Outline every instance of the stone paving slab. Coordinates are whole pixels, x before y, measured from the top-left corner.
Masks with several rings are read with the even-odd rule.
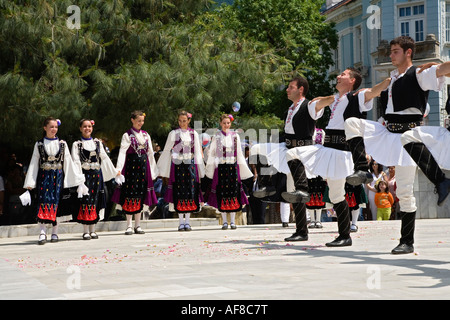
[[[400,221],[358,221],[359,231],[352,234],[353,246],[340,248],[327,248],[325,243],[333,240],[337,235],[337,222],[323,222],[324,229],[310,229],[309,241],[285,243],[284,238],[294,233],[294,224],[285,229],[278,225],[254,225],[240,226],[235,230],[221,230],[219,225],[195,227],[192,232],[179,232],[174,228],[145,228],[146,234],[126,236],[122,231],[101,231],[97,240],[82,240],[79,233],[60,234],[60,242],[38,246],[36,236],[20,236],[0,239],[0,270],[2,277],[0,288],[0,300],[11,299],[114,300],[244,301],[249,299],[261,301],[272,300],[414,300],[418,299],[439,300],[450,299],[450,219],[422,219],[416,221],[416,236],[415,253],[406,255],[393,255],[389,252],[398,244]]]

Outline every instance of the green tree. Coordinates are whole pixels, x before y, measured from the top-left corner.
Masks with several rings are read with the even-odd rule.
[[[334,91],[327,78],[327,70],[333,64],[331,51],[337,47],[338,38],[333,24],[325,23],[325,17],[320,14],[320,10],[323,4],[324,0],[292,0],[288,1],[272,0],[235,0],[232,5],[223,5],[218,9],[218,13],[226,23],[227,27],[238,31],[247,38],[265,42],[279,55],[292,62],[293,69],[291,75],[296,73],[305,76],[310,84],[310,91],[308,97],[312,97],[330,94]],[[276,90],[270,95],[264,95],[264,101],[261,111],[272,112],[278,116],[282,115],[288,104],[284,90]]]
[[[255,103],[256,97],[252,92],[272,92],[292,68],[289,61],[277,55],[274,49],[259,40],[247,37],[226,26],[218,15],[211,13],[212,0],[79,0],[76,5],[80,8],[81,26],[79,30],[68,28],[67,21],[72,13],[66,10],[74,2],[69,0],[0,0],[0,112],[4,115],[0,121],[0,132],[3,141],[31,151],[31,146],[40,137],[42,120],[49,115],[62,119],[62,124],[58,135],[69,142],[79,136],[78,121],[84,117],[93,118],[96,122],[94,134],[99,137],[107,137],[117,146],[123,132],[130,127],[129,115],[132,110],[140,109],[147,113],[145,128],[155,140],[163,141],[176,120],[176,110],[186,109],[194,115],[194,120],[202,120],[205,126],[214,125],[220,113],[236,100],[251,104]]]

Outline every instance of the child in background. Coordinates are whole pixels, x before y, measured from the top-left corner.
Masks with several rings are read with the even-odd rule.
[[[377,192],[375,195],[375,203],[377,207],[377,220],[389,220],[391,213],[391,208],[394,202],[393,195],[389,192],[388,184],[385,180],[380,180],[375,186]]]

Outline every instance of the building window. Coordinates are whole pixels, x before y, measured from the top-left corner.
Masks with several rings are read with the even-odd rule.
[[[362,52],[363,47],[362,40],[362,30],[360,26],[356,26],[354,30],[354,37],[355,57],[355,62],[361,62],[363,53]]]
[[[425,8],[423,4],[419,4],[421,5],[416,5],[400,7],[398,9],[398,18],[400,35],[408,36],[412,37],[416,41],[424,41],[425,27],[424,29]]]

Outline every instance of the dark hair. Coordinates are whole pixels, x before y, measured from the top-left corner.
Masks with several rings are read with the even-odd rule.
[[[307,80],[305,78],[298,76],[299,77],[295,77],[289,82],[296,82],[297,88],[304,87],[303,94],[305,97],[309,90],[309,85]]]
[[[358,89],[361,84],[362,80],[362,77],[360,71],[359,72],[356,68],[350,67],[346,69],[350,71],[350,75],[354,80],[355,78],[355,82],[353,86],[353,90],[354,90]]]
[[[139,116],[145,116],[145,113],[143,111],[139,110],[136,110],[132,112],[130,117],[133,119],[135,119]]]
[[[380,180],[379,182],[375,184],[375,189],[379,192],[381,192],[381,190],[379,186],[381,183],[385,184],[386,187],[384,192],[387,193],[389,192],[389,187],[388,183],[384,180]]]
[[[372,159],[370,162],[369,167],[369,171],[373,173],[374,172],[372,167],[375,162],[376,161]],[[379,172],[377,173],[381,173],[382,172],[384,168],[382,164],[378,163],[375,164],[378,166],[378,170]]]
[[[178,117],[182,116],[186,116],[189,119],[191,119],[192,114],[191,114],[184,110],[179,110],[178,113]]]
[[[92,125],[92,119],[84,118],[85,119],[81,119],[79,125],[80,129],[81,128],[84,122],[87,121],[89,121]]]
[[[46,118],[43,123],[43,127],[46,127],[49,123],[51,121],[56,121],[57,123],[57,119],[53,117],[50,116]],[[43,131],[43,137],[47,136],[46,135],[46,131],[44,129]]]
[[[395,45],[399,45],[403,50],[405,52],[409,49],[411,49],[411,59],[412,61],[415,51],[415,42],[411,37],[407,36],[400,36],[395,38],[390,42],[390,46]]]

